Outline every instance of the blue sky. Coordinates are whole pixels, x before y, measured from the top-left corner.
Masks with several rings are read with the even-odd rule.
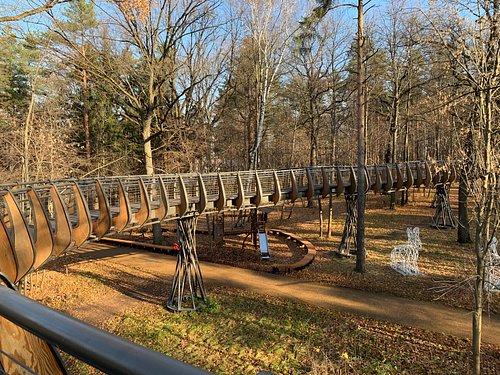
[[[47,0],[0,0],[0,15],[12,14],[12,10],[20,11],[25,10],[30,8],[30,4],[33,6],[41,4]],[[39,14],[17,23],[15,25],[25,31],[32,30],[41,30],[45,29],[45,25],[49,24],[50,22],[46,15]],[[366,6],[366,8],[371,8],[368,13],[367,18],[370,19],[379,20],[384,17],[384,10],[390,1],[384,0],[370,0]],[[356,13],[354,8],[342,8],[347,12],[348,16],[346,17],[352,17],[353,25]],[[55,15],[60,14],[66,5],[57,5],[53,11]],[[414,0],[407,0],[410,7],[418,2]],[[298,0],[303,4],[307,4],[307,0]],[[352,3],[357,0],[347,0],[346,2]],[[104,0],[99,0],[98,3],[102,4]],[[427,1],[423,1],[424,4]]]

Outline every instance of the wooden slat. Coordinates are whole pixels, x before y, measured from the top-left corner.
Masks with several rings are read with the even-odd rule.
[[[12,246],[14,250],[14,256],[16,260],[17,272],[16,278],[12,280],[15,284],[18,281],[32,270],[35,260],[35,251],[34,244],[30,235],[27,223],[12,193],[9,190],[4,196],[4,200],[9,210],[12,229],[11,227]]]
[[[55,219],[55,227],[54,238],[53,255],[58,256],[62,253],[71,245],[72,241],[72,233],[70,221],[69,217],[67,213],[61,197],[56,187],[53,185],[50,189],[50,195],[54,205]]]
[[[27,192],[35,218],[35,227],[34,234],[36,253],[35,259],[33,267],[35,269],[42,265],[45,261],[49,259],[52,254],[54,245],[54,241],[49,219],[42,205],[38,195],[32,188]]]
[[[58,354],[51,345],[2,317],[0,317],[0,348],[11,357],[15,360],[15,361],[5,355],[0,355],[0,366],[7,374],[14,375],[23,375],[28,374],[27,370],[14,361],[21,363],[35,373],[41,375],[63,375],[67,374],[63,364]],[[5,283],[0,280],[0,288],[6,288]],[[14,288],[10,284],[9,287]]]
[[[95,186],[98,200],[99,212],[99,216],[92,224],[93,229],[92,230],[95,235],[99,238],[103,236],[108,232],[111,227],[112,222],[111,215],[108,202],[103,190],[100,182],[97,180]]]
[[[0,217],[0,271],[10,280],[17,280],[17,264],[14,253],[14,249],[6,227],[4,221]]]

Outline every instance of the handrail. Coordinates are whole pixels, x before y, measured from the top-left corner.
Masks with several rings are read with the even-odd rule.
[[[134,229],[168,220],[175,220],[195,212],[199,214],[271,206],[287,201],[293,203],[298,199],[310,199],[330,194],[357,194],[357,166],[322,166],[315,167],[253,171],[228,172],[201,174],[159,174],[151,176],[108,177],[78,180],[73,179],[52,181],[48,185],[41,182],[19,183],[9,189],[6,184],[0,184],[0,221],[8,220],[9,226],[3,221],[0,230],[0,235],[9,238],[10,242],[0,246],[0,262],[6,263],[9,270],[14,264],[18,275],[13,279],[16,283],[27,273],[34,270],[50,258],[58,256],[71,247],[79,247],[93,235],[99,238],[110,233]],[[453,182],[456,177],[453,166],[438,162],[431,163],[418,161],[399,164],[369,165],[364,170],[366,191],[377,193],[388,193],[409,188]],[[34,196],[39,192],[41,206],[49,220],[36,220],[37,231],[33,229],[32,206],[16,200],[30,193]],[[36,234],[42,231],[45,224],[45,232],[53,235],[52,247]],[[32,258],[20,257],[31,253],[38,254],[35,267],[25,264]],[[105,187],[116,186],[114,193]],[[117,200],[116,189],[120,192]]]
[[[127,375],[176,374],[208,374],[205,371],[155,351],[146,348],[60,313],[35,301],[29,299],[10,289],[0,286],[0,315],[15,324],[73,356],[106,373]]]

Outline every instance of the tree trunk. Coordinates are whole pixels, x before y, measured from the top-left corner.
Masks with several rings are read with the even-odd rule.
[[[154,168],[152,151],[151,140],[149,139],[151,135],[152,118],[153,118],[152,112],[148,111],[145,119],[143,125],[144,152],[145,160],[145,169],[147,175],[154,175]],[[158,245],[162,245],[164,243],[162,230],[161,227],[161,223],[156,223],[152,225],[153,237],[153,243]]]
[[[480,355],[481,347],[482,325],[483,297],[484,275],[484,258],[481,253],[483,253],[479,247],[479,243],[476,243],[476,277],[474,291],[474,300],[473,323],[473,375],[481,375],[481,359]],[[477,236],[476,240],[479,242],[481,236]]]
[[[357,99],[358,111],[357,115],[358,125],[358,147],[357,160],[358,198],[357,202],[358,208],[357,227],[356,238],[357,242],[356,265],[355,271],[359,272],[365,272],[365,260],[366,256],[364,243],[365,219],[365,138],[364,111],[365,100],[364,89],[364,74],[363,63],[364,59],[363,52],[364,37],[363,24],[363,0],[358,0],[358,22],[357,45],[357,68],[358,72],[357,81]]]
[[[90,172],[91,169],[91,153],[90,138],[89,115],[89,99],[88,76],[88,72],[84,67],[81,72],[82,76],[82,97],[83,107],[83,124],[85,136],[85,146],[87,167]],[[86,51],[85,36],[82,32],[81,39],[81,53],[85,61],[86,59]]]
[[[364,135],[365,133],[364,140],[364,165],[368,164],[368,157],[369,151],[368,136],[367,138],[368,132],[368,98],[365,98],[364,111],[364,115],[363,113],[364,119]],[[366,75],[366,64],[363,64],[364,74],[365,77]]]
[[[296,135],[297,127],[295,123],[292,135],[291,154],[290,152],[289,166],[290,168],[294,166],[293,162],[294,160],[294,156],[296,144]]]
[[[439,125],[436,125],[435,130],[435,156],[436,160],[440,160],[441,159],[440,150],[440,136]]]
[[[148,111],[145,118],[143,122],[143,138],[144,142],[143,149],[144,147],[145,166],[145,170],[147,175],[153,175],[154,173],[153,159],[151,141],[150,139],[151,135],[151,129],[153,116],[152,112]]]
[[[471,243],[470,228],[468,214],[468,206],[467,202],[468,198],[468,182],[466,173],[463,170],[460,175],[459,190],[459,198],[458,219],[459,223],[458,228],[458,243]]]
[[[399,105],[396,99],[394,101],[393,107],[394,106],[391,122],[390,132],[391,136],[391,152],[392,150],[391,159],[391,163],[395,163],[397,160],[397,137],[399,117],[399,111],[398,109]]]
[[[310,151],[309,164],[311,166],[315,166],[317,163],[317,130],[314,123],[314,120],[311,119],[310,147]]]
[[[252,170],[257,169],[257,155],[260,148],[263,136],[264,129],[265,107],[265,101],[266,100],[262,99],[260,105],[258,120],[254,143],[249,153],[249,169]]]
[[[393,101],[393,107],[392,111],[393,111],[392,115],[390,131],[391,137],[391,163],[396,163],[397,159],[397,154],[396,156],[397,148],[397,136],[399,117],[399,102],[396,96],[398,94],[394,93],[395,97]],[[390,209],[392,210],[396,208],[397,200],[397,192],[390,192]]]
[[[319,231],[319,237],[322,238],[323,236],[323,229],[324,225],[323,212],[322,207],[321,196],[318,196],[318,210],[320,226]]]
[[[330,112],[331,128],[330,127],[331,147],[331,165],[335,164],[336,158],[336,140],[337,134],[336,136],[337,129],[336,96],[336,86],[334,81],[332,84],[332,108]]]
[[[83,105],[83,123],[85,135],[85,146],[87,166],[88,169],[91,170],[91,150],[90,137],[89,114],[89,97],[88,80],[88,76],[87,72],[84,68],[82,71],[82,83]]]
[[[481,197],[477,212],[478,222],[476,226],[475,244],[476,258],[476,276],[474,292],[473,333],[473,375],[480,375],[481,371],[481,348],[482,326],[483,299],[485,267],[485,258],[488,251],[487,245],[490,239],[490,228],[493,208],[493,204],[495,199],[495,183],[491,180],[493,172],[492,151],[492,142],[493,124],[492,109],[493,103],[491,82],[487,90],[482,90],[479,94],[480,124],[482,125],[484,146],[482,156],[484,161],[479,169],[484,173],[481,183]]]
[[[327,234],[327,238],[330,238],[332,234],[332,230],[333,210],[332,194],[332,190],[330,190],[329,193],[329,204],[328,221]]]
[[[29,149],[31,129],[34,110],[35,104],[35,96],[34,89],[32,89],[31,94],[30,102],[26,118],[24,131],[23,136],[23,145],[22,166],[21,175],[22,181],[28,181],[30,176],[29,167]]]

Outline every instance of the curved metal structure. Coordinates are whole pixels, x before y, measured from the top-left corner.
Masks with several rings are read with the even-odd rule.
[[[321,167],[194,174],[113,177],[16,183],[7,183],[0,185],[0,271],[15,283],[50,259],[83,244],[93,235],[100,238],[106,234],[128,230],[168,220],[177,220],[193,213],[206,214],[211,212],[270,206],[286,201],[294,202],[299,199],[310,199],[317,196],[326,197],[329,193],[352,195],[357,193],[356,166],[326,166]],[[411,162],[395,164],[369,165],[365,168],[366,189],[375,193],[386,193],[416,187],[450,183],[456,179],[457,174],[453,166],[440,162]]]
[[[263,207],[306,198],[325,197],[333,193],[352,199],[357,195],[356,167],[351,166],[320,167],[195,174],[113,177],[76,180],[64,180],[0,184],[0,275],[5,275],[7,283],[18,283],[24,276],[40,267],[49,260],[83,244],[93,236],[100,238],[107,234],[141,227],[168,220],[177,220],[179,241],[183,252],[178,257],[178,265],[167,306],[174,311],[197,310],[197,300],[206,300],[201,272],[197,259],[194,236],[197,216],[221,211]],[[195,369],[146,350],[131,346],[110,335],[106,335],[62,316],[23,298],[0,286],[0,298],[11,300],[2,304],[5,308],[0,313],[0,334],[14,332],[18,326],[28,330],[41,338],[40,345],[48,345],[43,340],[56,344],[69,353],[89,362],[98,368],[120,373],[151,373],[168,369],[182,373],[201,373]],[[412,162],[366,166],[365,171],[366,190],[376,193],[387,193],[414,187],[447,186],[455,180],[457,175],[453,166],[442,163]],[[37,353],[20,357],[14,362],[23,368],[27,365],[38,366],[45,359],[44,365],[58,362],[57,355],[52,357],[47,349],[48,356]],[[314,249],[311,245],[305,258],[295,264],[284,266],[283,270],[303,268],[314,258]],[[16,333],[12,349],[17,353],[24,343]],[[0,363],[0,373],[12,363],[4,361]],[[85,346],[90,341],[99,352],[91,351]],[[143,358],[149,366],[136,368]],[[63,338],[60,327],[71,335]],[[83,339],[70,340],[82,336],[82,332],[88,335]],[[4,350],[5,343],[0,343],[0,353]],[[137,356],[129,356],[129,350],[136,352]],[[185,301],[189,302],[189,307],[182,307]],[[57,373],[50,370],[41,373]]]

